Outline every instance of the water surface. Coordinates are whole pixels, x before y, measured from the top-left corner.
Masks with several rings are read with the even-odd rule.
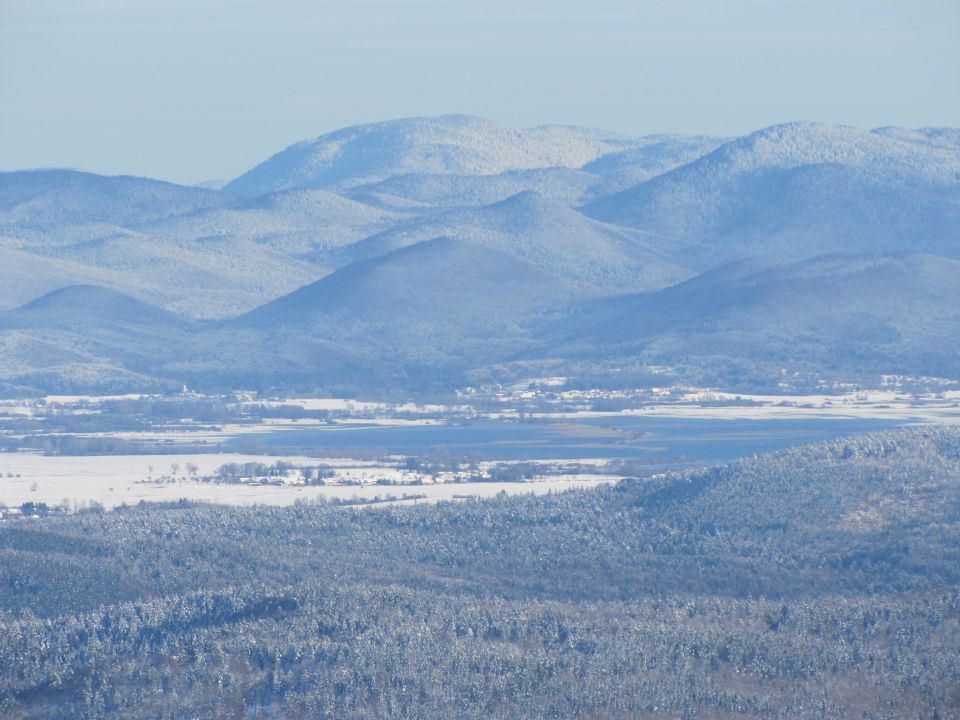
[[[461,424],[403,426],[361,425],[275,429],[252,438],[242,436],[227,442],[228,449],[258,448],[271,453],[302,453],[353,456],[375,453],[419,456],[440,455],[481,459],[528,459],[623,458],[654,464],[711,464],[757,453],[903,425],[905,421],[868,418],[820,418],[732,419],[626,416],[562,420],[479,420]]]

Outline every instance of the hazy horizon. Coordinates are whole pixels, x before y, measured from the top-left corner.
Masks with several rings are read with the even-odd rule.
[[[65,7],[50,0],[11,1],[0,10],[0,95],[5,103],[0,122],[0,170],[63,166],[107,174],[130,174],[184,183],[233,178],[289,144],[347,126],[404,117],[465,113],[516,127],[558,124],[598,127],[630,135],[665,133],[739,135],[779,122],[810,120],[868,128],[881,126],[930,127],[960,125],[960,101],[949,91],[960,57],[956,42],[960,13],[954,4],[930,0],[903,8],[890,2],[772,3],[743,0],[719,8],[705,2],[635,4],[605,0],[584,8],[573,2],[451,3],[417,0],[400,8],[378,0],[316,4],[295,0],[280,3],[174,2],[159,10],[142,1],[81,0]]]
[[[181,181],[134,171],[102,172],[81,166],[51,165],[31,167],[0,167],[0,172],[63,170],[100,174],[108,176],[118,176],[140,177],[189,186],[210,184],[214,187],[234,179],[276,154],[301,141],[308,141],[343,128],[396,121],[415,118],[432,118],[462,115],[490,120],[510,128],[510,126],[495,119],[466,113],[449,112],[432,115],[416,115],[390,118],[354,123],[327,129],[322,132],[296,139],[284,145],[276,147],[260,157],[254,159],[235,176],[217,176],[213,174],[201,175],[202,179],[193,181]],[[744,135],[773,126],[798,122],[820,123],[820,120],[809,118],[796,118],[753,128],[740,133],[688,133],[692,136],[697,135],[723,137],[727,135],[734,137]],[[520,128],[526,130],[538,127],[561,126],[588,128],[618,132],[607,127],[551,123],[544,123]],[[901,127],[907,129],[929,129],[949,126],[920,125],[916,126],[873,125],[859,128],[869,130],[886,127]],[[661,132],[639,133],[631,136],[636,137],[674,134],[687,135],[666,130]],[[857,127],[844,123],[837,123],[838,126]],[[631,134],[623,133],[626,137]]]

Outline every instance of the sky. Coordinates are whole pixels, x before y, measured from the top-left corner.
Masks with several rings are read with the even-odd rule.
[[[134,174],[184,183],[233,178],[289,144],[345,126],[407,116],[466,112],[516,127],[557,124],[594,126],[636,135],[664,132],[739,135],[776,122],[804,119],[860,126],[960,126],[960,3],[955,0],[534,0],[101,0],[0,0],[0,170],[46,167],[71,167],[108,174]]]

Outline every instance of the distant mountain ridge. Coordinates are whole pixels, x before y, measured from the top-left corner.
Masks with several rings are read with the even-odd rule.
[[[533,319],[561,304],[571,294],[564,282],[507,253],[463,240],[440,237],[350,265],[333,274],[228,323],[275,339],[265,343],[282,349],[282,356],[295,358],[306,337],[321,337],[357,356],[373,356],[381,378],[407,374],[409,382],[432,384],[476,365],[499,360],[524,345]]]
[[[620,296],[584,304],[578,311],[546,329],[541,341],[548,355],[598,364],[641,361],[650,365],[687,365],[718,377],[738,363],[753,364],[758,371],[775,374],[779,368],[809,369],[828,374],[858,368],[863,372],[882,373],[895,366],[900,373],[944,377],[960,377],[960,261],[922,254],[888,256],[830,255],[791,265],[770,268],[749,262],[733,263],[656,293]]]
[[[58,290],[15,311],[0,313],[0,386],[29,388],[39,368],[58,377],[57,389],[81,390],[93,377],[100,388],[111,371],[132,380],[123,388],[175,386],[184,382],[200,388],[249,387],[337,388],[371,393],[386,388],[420,390],[451,389],[473,377],[510,377],[521,367],[551,367],[571,377],[609,378],[610,372],[629,383],[641,367],[672,367],[677,379],[738,387],[768,387],[795,374],[852,379],[888,373],[960,378],[960,261],[921,254],[884,256],[832,255],[773,269],[754,262],[736,262],[658,292],[579,301],[557,279],[506,253],[462,240],[440,237],[357,263],[233,320],[200,323],[144,304],[119,292],[84,286]],[[42,346],[43,361],[30,358]]]
[[[658,238],[644,233],[596,222],[529,189],[488,206],[447,211],[410,220],[344,248],[342,254],[348,260],[367,259],[438,236],[457,237],[505,252],[536,266],[588,294],[607,294],[618,291],[660,288],[692,274],[681,262],[682,247],[674,247]]]
[[[51,169],[0,173],[0,228],[11,225],[41,226],[74,223],[104,222],[120,225],[131,222],[141,222],[222,204],[224,200],[218,192],[201,188],[183,186],[156,180],[126,176],[111,177],[71,170]]]
[[[765,129],[723,145],[696,160],[626,190],[593,201],[582,208],[585,214],[600,220],[657,233],[703,246],[698,266],[701,270],[746,256],[766,256],[779,263],[836,251],[879,252],[925,251],[960,258],[960,147],[949,143],[933,144],[902,139],[898,134],[810,123],[792,123]]]
[[[8,389],[111,387],[167,387],[183,381],[206,387],[447,388],[480,378],[494,382],[544,368],[587,382],[634,383],[653,365],[690,381],[769,387],[778,371],[811,378],[866,377],[885,369],[960,377],[955,356],[960,250],[960,129],[853,128],[800,121],[774,126],[737,138],[665,135],[630,137],[602,130],[557,126],[519,130],[468,115],[400,119],[346,128],[289,146],[219,189],[61,170],[0,173],[0,384]]]
[[[598,130],[553,126],[547,126],[525,130],[514,130],[484,119],[463,115],[447,115],[433,118],[409,118],[342,129],[289,147],[225,186],[227,192],[245,196],[252,196],[295,187],[349,187],[411,173],[429,173],[489,175],[506,171],[554,167],[578,168],[606,153],[629,147],[632,141],[627,137]]]

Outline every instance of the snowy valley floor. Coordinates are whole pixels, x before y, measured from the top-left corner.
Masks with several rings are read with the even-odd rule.
[[[542,494],[648,476],[672,469],[709,465],[748,455],[857,433],[907,425],[960,423],[959,391],[920,396],[894,391],[804,396],[748,396],[691,390],[613,410],[583,407],[596,397],[574,394],[566,397],[526,391],[502,393],[491,407],[391,404],[306,398],[236,402],[241,413],[255,406],[262,416],[214,424],[183,420],[153,424],[145,428],[49,434],[51,438],[125,442],[126,450],[87,454],[45,453],[34,449],[0,453],[0,505],[9,519],[25,503],[73,510],[97,504],[107,508],[144,502],[174,502],[181,499],[229,505],[290,505],[297,502],[384,503],[411,504],[504,494]],[[5,422],[68,416],[77,419],[103,412],[104,403],[141,401],[137,398],[60,397],[31,401],[0,401],[0,418]],[[287,463],[275,478],[257,477],[255,473],[226,482],[219,472],[226,465],[272,464]],[[323,468],[323,478],[303,478],[300,468]],[[518,404],[539,401],[537,411],[520,413]],[[7,432],[7,442],[15,445],[17,436]],[[277,417],[263,417],[264,407]]]

